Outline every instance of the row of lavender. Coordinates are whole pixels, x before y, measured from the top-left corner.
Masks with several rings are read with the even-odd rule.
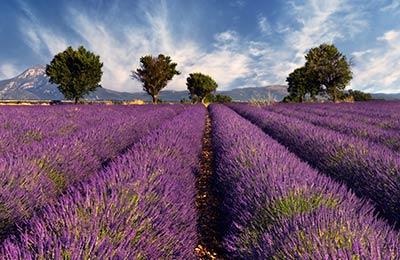
[[[286,146],[299,157],[341,183],[344,183],[358,195],[371,201],[379,212],[383,216],[392,223],[400,224],[400,155],[386,147],[369,142],[359,138],[345,135],[325,128],[319,127],[304,121],[261,109],[250,105],[237,104],[229,106],[258,126],[275,139]]]
[[[270,111],[276,112],[291,117],[297,118],[311,123],[315,125],[323,127],[348,135],[356,136],[378,144],[381,144],[395,151],[400,152],[400,131],[392,129],[385,129],[376,125],[370,125],[356,120],[356,116],[348,117],[344,116],[339,112],[327,111],[322,116],[317,113],[313,113],[313,105],[310,104],[301,106],[280,104],[275,106],[268,106],[264,108]]]
[[[213,137],[213,147],[215,158],[216,185],[220,188],[220,194],[223,198],[222,216],[226,216],[222,222],[226,227],[223,243],[227,251],[227,259],[400,259],[400,236],[382,221],[377,220],[374,216],[372,206],[357,198],[343,187],[317,172],[277,142],[263,133],[263,131],[225,106],[211,106]]]
[[[400,108],[400,103],[397,101],[384,101],[386,102],[378,101],[372,101],[370,102],[366,102],[344,103],[315,103],[309,104],[312,108],[326,109],[330,111],[335,111],[340,112],[344,114],[359,116],[377,117],[383,119],[391,119],[393,120],[400,119],[400,115],[398,112]],[[297,106],[302,104],[293,104]]]
[[[25,117],[19,117],[13,121],[18,120],[22,121],[26,118],[26,123],[31,125],[22,128],[29,132],[33,129],[40,129],[40,133],[45,137],[48,130],[50,137],[27,143],[18,143],[27,133],[20,130],[10,130],[21,135],[15,135],[15,140],[10,140],[6,151],[0,157],[0,238],[4,238],[15,230],[15,225],[30,217],[35,210],[53,201],[69,186],[101,170],[104,164],[115,157],[126,148],[130,146],[141,137],[157,127],[159,123],[167,120],[184,110],[183,106],[172,107],[168,106],[155,108],[149,107],[145,108],[132,106],[128,107],[118,106],[111,109],[103,106],[66,106],[52,110],[54,108],[30,107],[32,117],[24,107],[14,109],[14,114],[18,114],[19,109],[25,110]],[[47,118],[38,114],[43,113],[47,115],[63,111],[68,115],[77,115],[72,122],[80,130],[65,136],[54,133],[58,131],[62,131],[63,127],[70,125],[72,121],[63,122],[68,116],[60,117],[59,128],[55,127],[57,116]],[[94,123],[90,125],[91,117]],[[34,121],[35,114],[39,115]],[[46,122],[50,125],[45,126]]]
[[[280,105],[277,107],[285,107],[304,112],[315,114],[326,117],[337,118],[341,118],[347,120],[375,126],[383,129],[400,131],[400,116],[399,112],[400,108],[400,102],[361,102],[359,103],[344,103],[339,104],[329,103],[292,104]]]
[[[20,232],[19,236],[7,239],[0,249],[0,258],[13,259],[195,259],[193,252],[197,243],[195,197],[196,193],[195,180],[199,165],[198,158],[201,151],[201,143],[204,132],[205,110],[204,106],[192,106],[142,139],[111,163],[105,170],[74,187],[70,187],[65,194],[54,203],[45,207],[31,219]]]

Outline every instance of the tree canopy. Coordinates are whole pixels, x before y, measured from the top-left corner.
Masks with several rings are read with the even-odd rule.
[[[187,79],[187,83],[186,84],[189,91],[189,97],[191,100],[204,102],[205,97],[217,89],[218,85],[217,84],[209,75],[205,75],[201,73],[191,73]]]
[[[46,66],[46,73],[49,78],[50,83],[59,84],[58,88],[65,97],[67,99],[73,99],[77,103],[80,98],[100,87],[99,83],[103,74],[102,69],[103,63],[100,62],[100,57],[91,52],[86,50],[83,46],[79,46],[77,50],[74,50],[70,45],[66,50],[55,55],[50,64]]]
[[[143,84],[143,90],[153,97],[153,103],[157,103],[159,93],[161,89],[165,88],[168,83],[172,79],[174,75],[178,75],[181,73],[176,70],[177,63],[173,63],[170,57],[159,53],[158,57],[153,57],[150,55],[145,56],[140,58],[141,65],[136,71],[132,71],[132,78],[141,81]]]
[[[310,94],[311,97],[320,94],[326,93],[335,102],[352,78],[351,65],[351,61],[347,60],[346,56],[339,52],[337,48],[334,45],[322,44],[318,47],[312,48],[305,57],[306,61],[305,65],[290,73],[287,79],[288,85],[289,99],[295,100],[302,102],[306,94]]]

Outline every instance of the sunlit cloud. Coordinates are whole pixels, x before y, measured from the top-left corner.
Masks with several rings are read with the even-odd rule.
[[[223,30],[214,32],[210,41],[206,43],[195,38],[197,26],[194,22],[179,21],[179,31],[176,30],[176,15],[167,0],[138,0],[135,4],[136,11],[140,13],[139,18],[134,15],[127,20],[119,18],[118,14],[123,12],[120,2],[107,3],[107,9],[100,15],[93,15],[90,10],[67,4],[60,18],[73,33],[73,37],[39,19],[27,4],[20,0],[19,2],[24,15],[19,18],[19,30],[27,46],[45,62],[49,62],[53,56],[70,45],[76,48],[81,45],[100,56],[104,72],[101,84],[106,88],[121,91],[135,92],[142,91],[141,83],[131,79],[131,73],[139,67],[139,58],[145,55],[157,55],[161,53],[170,56],[182,75],[175,76],[166,89],[175,90],[186,90],[186,79],[190,73],[201,72],[210,75],[218,82],[220,90],[247,86],[256,87],[272,84],[284,84],[288,74],[305,63],[304,57],[310,48],[318,46],[322,43],[334,43],[357,40],[358,35],[371,26],[365,18],[365,12],[361,6],[349,0],[332,1],[328,0],[302,0],[290,1],[284,4],[285,14],[274,20],[262,13],[257,15],[253,26],[258,35],[246,35],[229,26]],[[387,90],[397,83],[398,76],[393,68],[397,67],[399,39],[398,30],[394,29],[387,32],[379,37],[375,46],[364,49],[354,49],[353,53],[344,54],[355,58],[353,87],[365,90],[374,90],[373,86],[379,84]],[[394,1],[383,7],[381,11],[390,12],[398,8],[398,1]],[[246,1],[231,1],[230,6],[247,8]]]
[[[386,32],[375,40],[381,45],[376,48],[367,50],[363,52],[357,52],[352,54],[356,57],[356,65],[354,69],[354,79],[351,85],[355,88],[370,92],[375,92],[398,93],[400,89],[400,70],[398,69],[400,66],[400,30],[391,30]]]
[[[0,80],[4,79],[8,79],[14,77],[20,73],[21,72],[17,66],[13,64],[9,63],[2,63],[4,64],[0,64]]]

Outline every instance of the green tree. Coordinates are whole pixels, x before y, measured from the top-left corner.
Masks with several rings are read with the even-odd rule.
[[[348,92],[348,94],[354,98],[354,101],[367,101],[372,100],[372,95],[368,93],[365,93],[361,91],[357,90],[351,90],[351,88]]]
[[[306,67],[303,66],[303,67],[295,69],[292,73],[290,73],[286,80],[288,83],[288,88],[289,96],[292,98],[289,100],[294,100],[294,97],[298,97],[296,99],[300,101],[298,102],[303,102],[307,93],[307,71]]]
[[[50,83],[59,84],[58,88],[65,97],[67,99],[73,99],[77,103],[79,99],[100,87],[99,83],[103,74],[102,69],[103,63],[100,62],[100,57],[91,52],[87,51],[83,46],[79,46],[77,50],[74,50],[70,45],[66,50],[57,54],[46,68],[46,73],[49,78]]]
[[[335,103],[337,101],[339,92],[342,92],[352,79],[351,62],[347,60],[346,56],[339,52],[337,48],[334,45],[322,44],[318,47],[312,48],[305,57],[306,58],[306,62],[305,66],[313,79],[315,79],[317,84],[324,87],[326,92]]]
[[[232,102],[232,98],[230,96],[219,94],[218,93],[215,97],[215,102],[220,103],[230,103]]]
[[[189,91],[189,98],[192,100],[197,100],[202,102],[203,103],[207,95],[216,90],[218,86],[216,82],[209,76],[201,73],[191,73],[187,79],[187,83],[186,84]]]
[[[168,83],[172,79],[174,75],[178,75],[181,73],[176,70],[177,63],[173,63],[170,57],[159,53],[158,57],[153,57],[150,55],[145,56],[140,58],[141,65],[136,71],[132,71],[132,78],[141,81],[143,84],[143,90],[153,97],[153,103],[157,103],[159,93],[161,89],[165,88]]]

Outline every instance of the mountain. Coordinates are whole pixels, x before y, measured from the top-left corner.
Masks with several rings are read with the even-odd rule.
[[[0,81],[0,99],[7,100],[60,100],[64,99],[63,95],[58,89],[56,85],[49,83],[48,78],[45,74],[45,66],[35,66],[28,69],[21,74],[11,79]],[[223,91],[217,91],[217,93],[229,96],[236,101],[241,101],[274,99],[278,101],[282,100],[287,94],[287,86],[283,85],[271,85],[263,87],[255,87],[239,88]],[[151,97],[145,92],[132,93],[115,91],[104,88],[99,88],[85,97],[85,99],[92,100],[138,100],[151,101]],[[165,89],[159,93],[159,98],[164,101],[179,101],[183,99],[188,99],[188,91],[177,91]],[[372,94],[373,98],[384,99],[400,99],[400,94],[387,94],[378,93]]]
[[[400,93],[394,94],[378,93],[374,93],[372,94],[371,94],[374,99],[378,99],[391,100],[400,100]]]
[[[62,93],[58,90],[57,85],[49,83],[48,78],[45,73],[45,66],[35,66],[28,69],[21,74],[11,79],[0,81],[0,99],[7,100],[60,100],[64,99]],[[274,86],[247,88],[241,88],[224,91],[217,91],[217,93],[229,96],[238,101],[244,101],[254,99],[264,99],[273,97],[277,100],[280,100],[287,95],[286,86],[280,85],[272,85]],[[151,101],[151,97],[146,92],[132,93],[115,91],[104,88],[99,88],[85,97],[85,99],[94,100],[138,100]],[[188,99],[188,91],[161,90],[159,98],[164,101],[179,101],[183,99]]]
[[[58,89],[56,85],[49,83],[48,78],[45,73],[45,66],[35,66],[28,69],[21,74],[11,79],[0,81],[0,99],[17,100],[61,100],[65,98]],[[121,100],[128,100],[135,99],[135,96],[131,93],[126,93],[114,91],[103,88],[100,88],[84,98],[94,100],[102,99]]]

